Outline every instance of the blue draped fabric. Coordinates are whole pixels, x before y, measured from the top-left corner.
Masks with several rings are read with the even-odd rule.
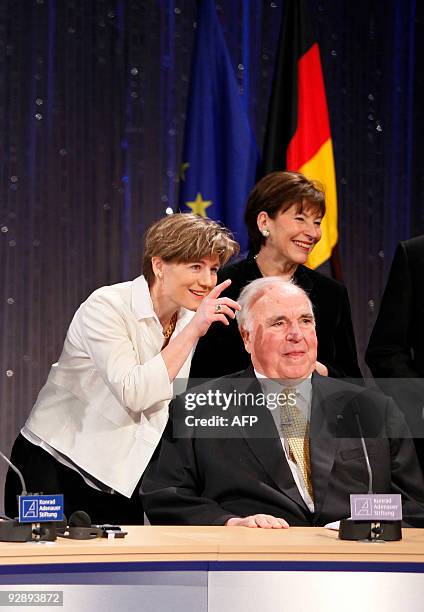
[[[254,135],[250,127],[245,105],[242,100],[231,60],[213,0],[202,0],[199,10],[191,76],[183,153],[180,189],[180,207],[219,221],[231,229],[243,249],[247,249],[247,234],[244,222],[244,211],[247,197],[254,184],[259,156]]]

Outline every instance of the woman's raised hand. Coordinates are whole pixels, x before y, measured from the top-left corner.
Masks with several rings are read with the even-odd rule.
[[[212,289],[208,295],[201,302],[190,324],[196,327],[199,337],[203,336],[208,330],[211,324],[216,321],[219,321],[226,325],[230,325],[228,318],[235,319],[235,311],[241,309],[240,305],[235,301],[227,297],[219,297],[222,292],[231,284],[231,280],[227,279]]]

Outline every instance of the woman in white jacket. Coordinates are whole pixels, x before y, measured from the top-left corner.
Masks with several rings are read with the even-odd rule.
[[[77,510],[86,510],[94,523],[138,524],[143,522],[143,513],[138,494],[139,481],[159,441],[168,417],[168,405],[173,395],[183,389],[189,373],[192,354],[198,340],[215,320],[227,324],[239,305],[229,298],[218,297],[231,281],[216,286],[217,272],[239,248],[230,233],[213,221],[189,214],[180,213],[161,219],[148,230],[144,244],[143,275],[132,281],[98,289],[79,307],[70,325],[59,361],[54,364],[23,429],[14,444],[11,460],[23,472],[28,492],[64,493],[66,516]],[[21,492],[18,476],[10,470],[6,481],[5,502],[8,516],[17,515],[17,497]]]

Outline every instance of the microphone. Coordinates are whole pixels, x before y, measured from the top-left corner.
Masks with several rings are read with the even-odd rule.
[[[373,494],[373,476],[371,466],[361,423],[360,416],[361,411],[359,406],[355,406],[352,410],[345,411],[345,413],[336,415],[336,425],[331,426],[337,437],[350,438],[355,438],[352,431],[353,427],[358,430],[368,474],[368,494]]]
[[[25,481],[23,476],[21,472],[6,456],[2,451],[0,451],[0,455],[7,463],[18,476],[21,482],[22,488],[22,495],[26,495],[27,493]]]
[[[41,518],[43,514],[38,515],[38,511],[36,514],[31,514],[28,521],[21,521],[17,518],[13,519],[8,517],[4,520],[0,520],[0,541],[13,542],[44,541],[52,541],[56,540],[57,521],[53,518]],[[21,496],[28,496],[26,484],[22,473],[9,459],[0,449],[0,456],[18,476],[20,480],[22,489]],[[44,516],[54,517],[55,513],[45,513]],[[60,496],[62,499],[61,503],[63,511],[63,496]],[[30,497],[30,499],[35,499],[37,495]]]
[[[103,535],[103,531],[99,528],[91,526],[91,519],[85,511],[80,510],[74,512],[70,517],[68,522],[66,521],[66,517],[64,518],[65,526],[58,530],[57,535],[64,538],[80,540],[94,539]]]
[[[338,538],[344,540],[362,540],[370,542],[389,541],[394,541],[402,539],[401,521],[397,520],[383,520],[377,519],[365,520],[355,519],[344,519],[340,520],[340,524]],[[360,414],[361,410],[359,406],[354,406],[351,412],[358,431],[368,475],[368,491],[366,495],[374,497],[373,484],[373,475],[369,456],[361,423]],[[343,415],[337,415],[338,422],[341,423],[344,419]]]
[[[65,516],[64,524],[60,530],[58,529],[57,535],[64,538],[81,540],[92,539],[99,537],[123,538],[127,533],[118,526],[112,525],[92,525],[90,516],[84,510],[78,510],[71,515],[68,523]]]
[[[91,518],[84,510],[79,510],[72,513],[69,520],[69,527],[91,527]]]
[[[367,468],[368,476],[368,494],[373,494],[373,476],[370,462],[365,440],[363,433],[359,416],[360,411],[358,408],[354,414],[357,424],[358,430],[360,435],[361,443],[366,464]]]
[[[112,525],[92,525],[90,516],[84,510],[79,510],[72,513],[68,522],[64,514],[62,520],[47,520],[41,518],[42,514],[31,522],[21,522],[17,519],[6,518],[6,520],[0,520],[0,541],[18,542],[39,541],[55,541],[57,536],[66,538],[82,540],[103,537],[123,538],[127,533],[118,526]],[[12,469],[19,477],[22,487],[21,496],[28,496],[27,487],[22,473],[6,456],[1,450],[0,456]],[[63,513],[63,496],[43,495],[39,497],[47,499],[49,497],[61,498],[61,513]],[[30,498],[36,498],[38,493]]]

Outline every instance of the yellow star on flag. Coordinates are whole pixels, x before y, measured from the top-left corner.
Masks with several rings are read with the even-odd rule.
[[[196,197],[195,201],[187,201],[186,204],[191,210],[193,214],[196,214],[207,219],[206,208],[212,205],[212,201],[203,200],[201,193],[199,192]]]

